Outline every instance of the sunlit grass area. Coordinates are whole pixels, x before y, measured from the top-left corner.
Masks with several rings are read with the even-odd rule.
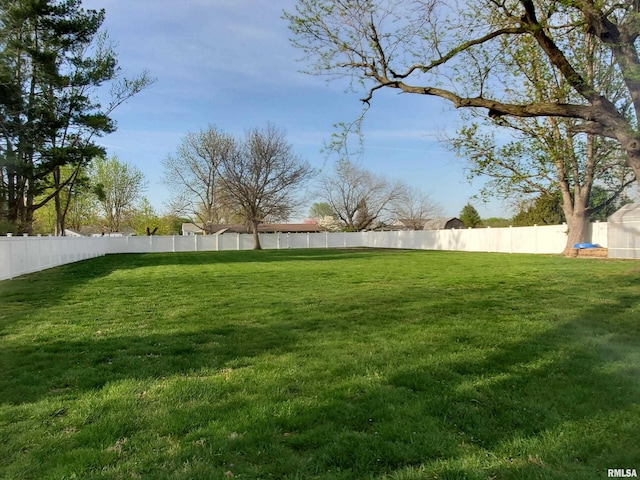
[[[606,479],[608,468],[640,468],[640,267],[637,262],[567,259],[563,257],[378,250],[294,250],[107,256],[0,283],[0,478],[9,479],[260,479]]]

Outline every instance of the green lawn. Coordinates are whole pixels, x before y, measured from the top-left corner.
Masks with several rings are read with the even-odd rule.
[[[609,468],[640,468],[640,266],[637,262],[543,256],[371,250],[294,250],[107,256],[0,283],[0,478],[7,479],[413,479],[605,479]]]

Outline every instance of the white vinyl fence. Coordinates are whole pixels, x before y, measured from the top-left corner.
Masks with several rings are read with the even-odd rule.
[[[323,248],[354,248],[361,247],[513,253],[560,254],[566,245],[566,225],[490,228],[455,230],[332,233],[266,234],[259,235],[263,249]],[[206,236],[147,236],[79,238],[69,237],[0,237],[0,280],[6,279],[60,265],[108,254],[129,253],[193,252],[202,251],[248,250],[253,248],[253,239],[251,234],[225,234]],[[590,228],[589,241],[607,247],[607,223],[593,223]]]
[[[105,255],[107,248],[106,238],[70,237],[56,237],[28,236],[16,237],[9,236],[0,238],[0,280],[9,279],[17,276],[99,256]]]

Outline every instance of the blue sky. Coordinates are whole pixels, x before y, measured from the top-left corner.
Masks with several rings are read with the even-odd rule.
[[[163,158],[174,152],[184,136],[212,125],[226,132],[240,134],[251,128],[264,126],[270,121],[285,131],[296,152],[318,169],[330,169],[335,159],[321,152],[324,143],[330,140],[336,123],[353,121],[361,111],[361,92],[347,92],[345,84],[299,73],[306,65],[297,61],[302,54],[289,44],[290,33],[281,15],[283,9],[291,9],[295,0],[83,0],[83,8],[105,8],[106,18],[104,26],[115,44],[123,74],[132,77],[146,68],[157,82],[114,112],[118,131],[99,140],[109,153],[140,168],[148,181],[146,195],[159,213],[165,211],[169,193],[166,186],[161,183]],[[419,95],[399,95],[392,91],[380,91],[375,97],[363,125],[364,149],[360,162],[368,170],[404,181],[427,192],[440,205],[447,216],[458,216],[462,208],[479,189],[479,184],[469,184],[464,175],[465,161],[454,156],[439,139],[446,132],[455,131],[459,117],[444,100]],[[509,202],[496,201],[488,204],[472,200],[482,217],[511,215]]]

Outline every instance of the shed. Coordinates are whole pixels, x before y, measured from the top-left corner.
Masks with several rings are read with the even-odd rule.
[[[424,230],[431,230],[454,229],[464,229],[465,227],[464,223],[460,219],[453,217],[441,217],[435,219],[427,220],[424,225]]]
[[[640,203],[631,203],[624,206],[608,218],[608,231],[607,236],[608,256],[611,258],[621,258],[640,259]]]

